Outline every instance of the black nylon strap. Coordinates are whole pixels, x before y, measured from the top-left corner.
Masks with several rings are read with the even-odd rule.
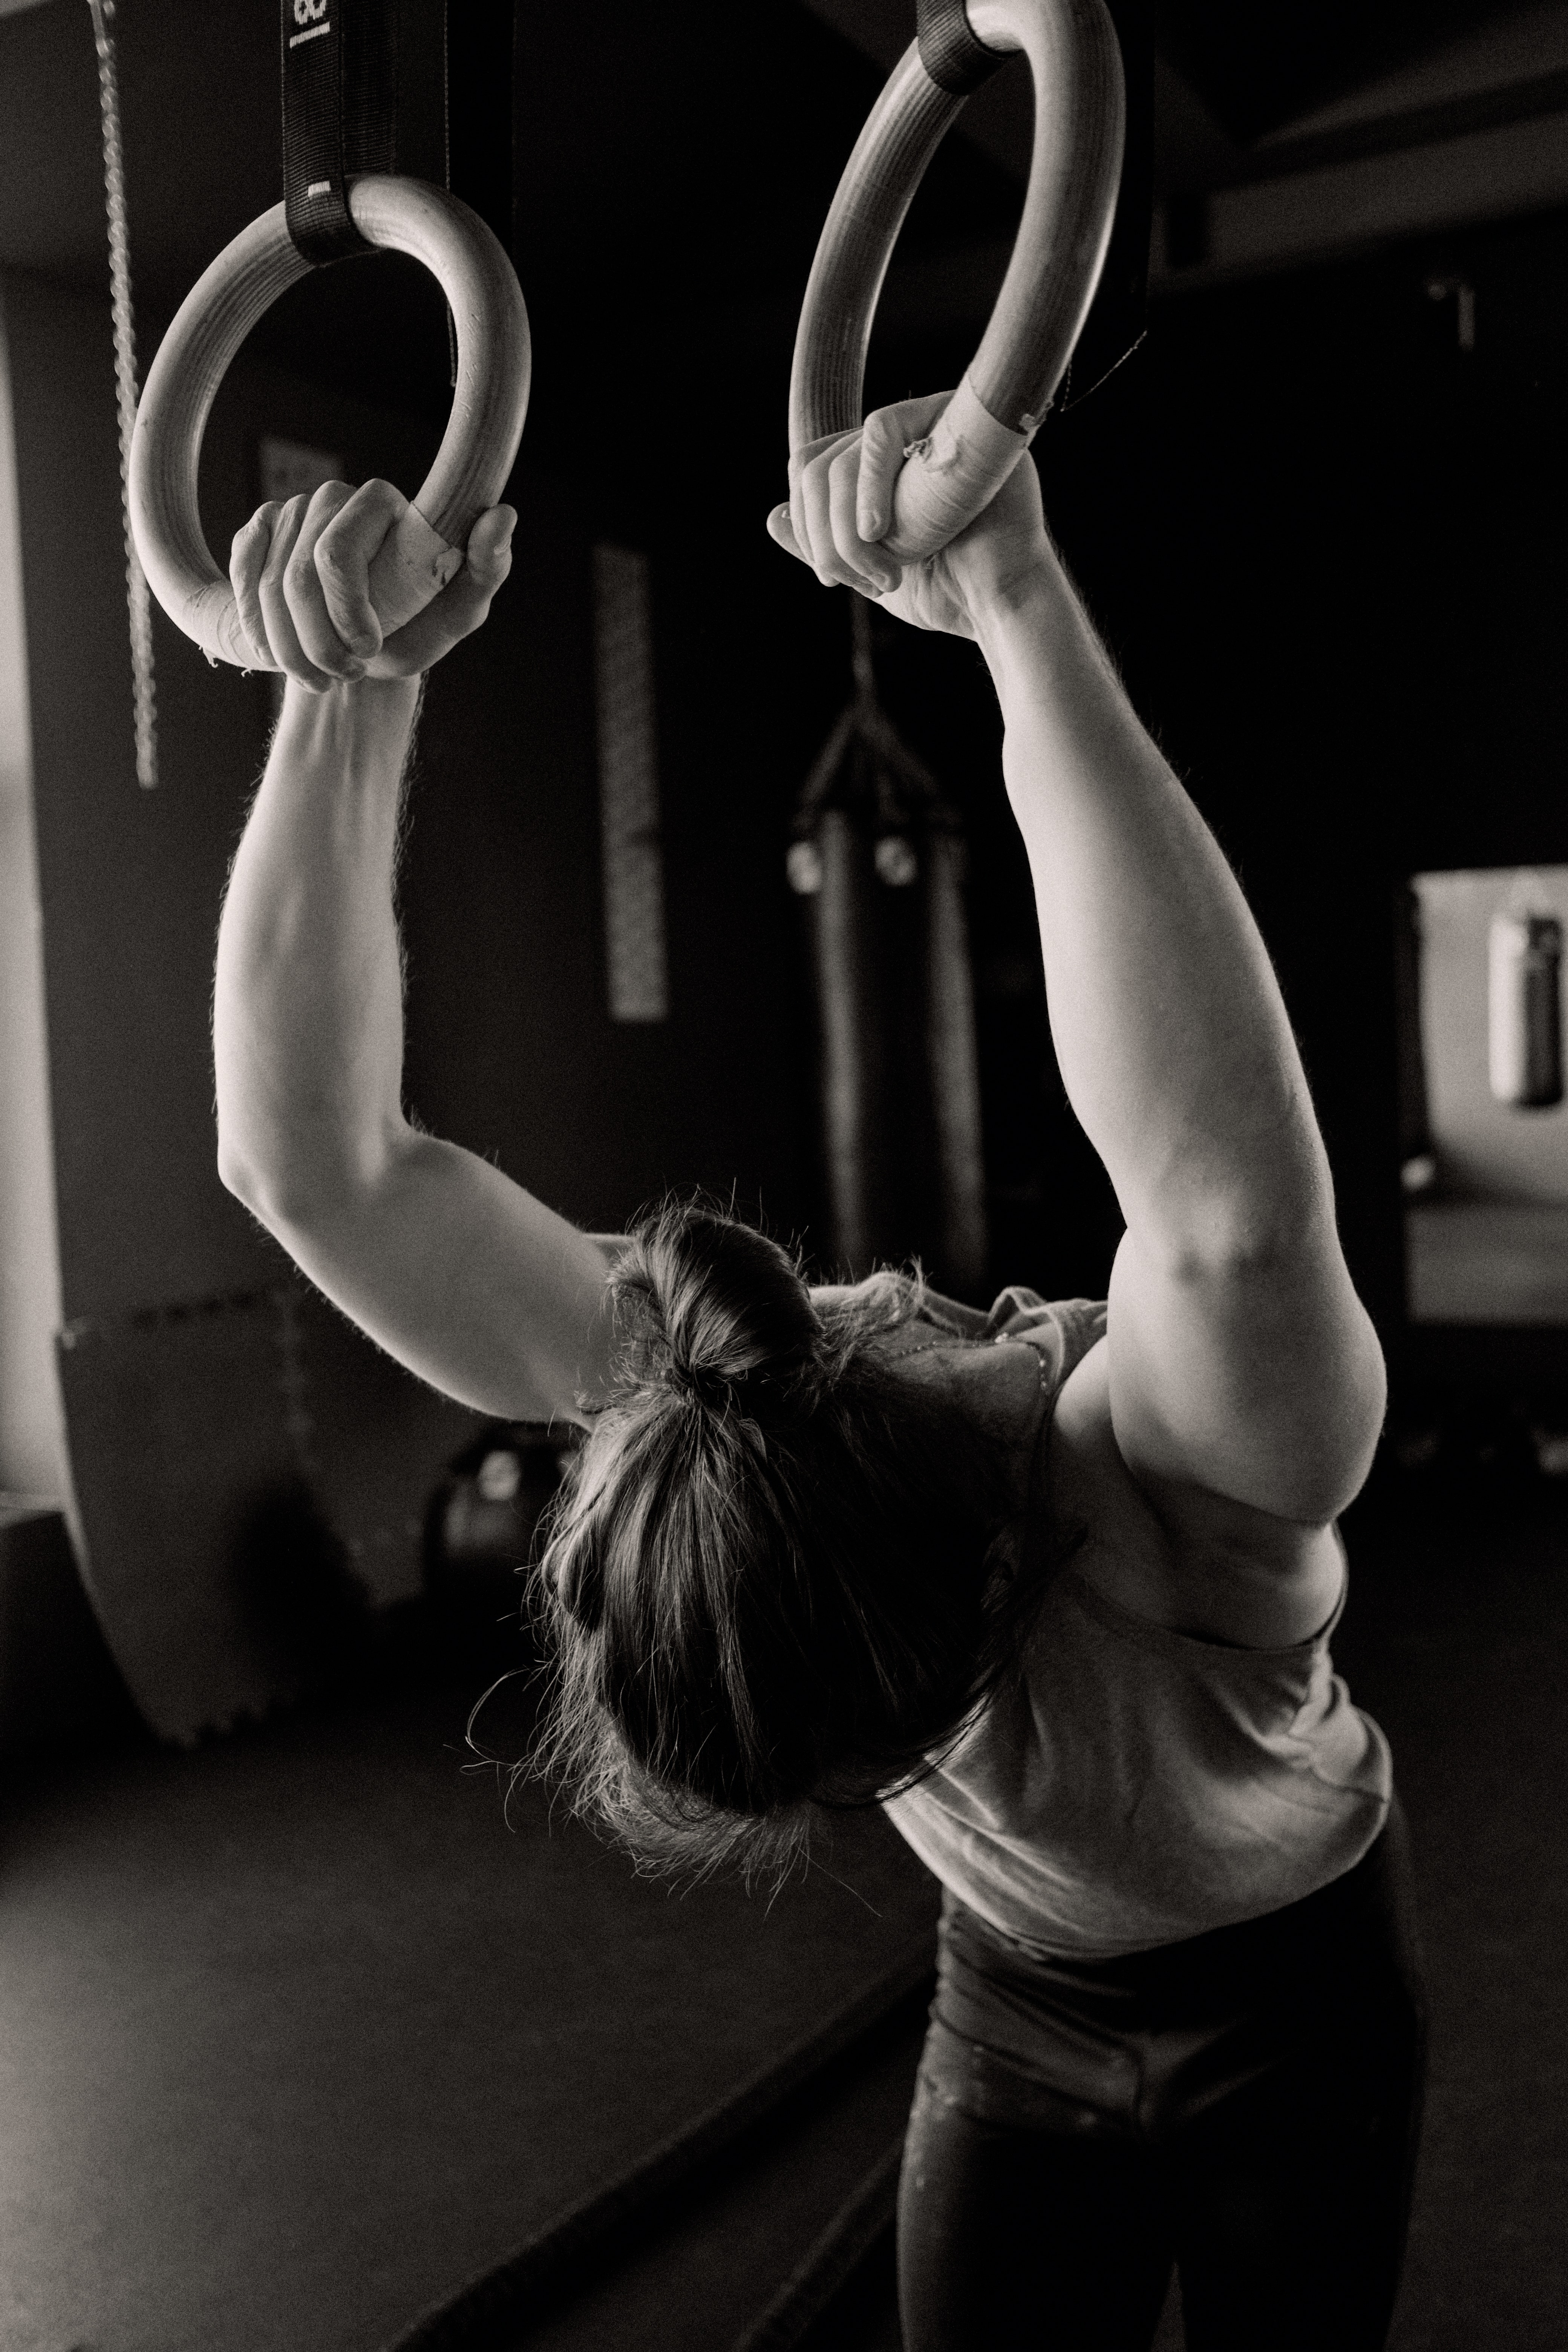
[[[289,236],[305,257],[319,266],[361,249],[364,242],[354,229],[348,212],[343,131],[343,93],[347,0],[280,0],[285,207]]]
[[[347,204],[348,184],[360,173],[396,169],[397,0],[280,0],[285,207],[289,235],[303,256],[318,266],[370,249],[353,225]]]
[[[932,82],[953,95],[966,95],[975,90],[1007,61],[1006,57],[979,41],[971,28],[963,0],[917,0],[917,38],[921,59]]]

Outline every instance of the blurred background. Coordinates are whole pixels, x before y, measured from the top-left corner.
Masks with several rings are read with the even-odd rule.
[[[883,2144],[897,2129],[933,1906],[928,1883],[872,1822],[847,1827],[847,1861],[765,1920],[726,1890],[671,1906],[534,1804],[458,1770],[468,1705],[529,1655],[514,1574],[561,1469],[562,1433],[489,1426],[418,1387],[326,1307],[216,1181],[207,1017],[218,903],[276,709],[268,680],[212,668],[154,610],[157,787],[137,783],[97,59],[87,0],[0,0],[0,1747],[8,1759],[11,2041],[0,2336],[16,2348],[391,2344],[429,2306],[431,2345],[541,2342],[889,2342]],[[1135,700],[1237,866],[1277,961],[1329,1143],[1347,1254],[1392,1363],[1388,1436],[1351,1529],[1356,1597],[1335,1654],[1393,1738],[1424,1870],[1438,2027],[1432,2126],[1399,2346],[1554,2352],[1563,2336],[1563,1643],[1568,1424],[1568,1119],[1562,1076],[1561,943],[1568,910],[1563,423],[1568,394],[1568,6],[1376,0],[1278,13],[1216,0],[1119,8],[1136,133],[1097,338],[1035,448],[1052,524]],[[952,1293],[1101,1291],[1120,1223],[1053,1064],[1027,869],[1001,791],[996,706],[975,650],[864,617],[772,546],[793,332],[817,234],[851,144],[914,23],[907,0],[587,0],[569,9],[450,5],[450,178],[513,251],[535,335],[513,576],[485,630],[431,678],[402,886],[412,1107],[591,1230],[615,1232],[668,1188],[710,1187],[835,1276],[915,1254]],[[228,373],[207,430],[201,500],[215,551],[264,497],[382,473],[416,490],[451,400],[442,297],[411,262],[381,255],[315,273],[273,308]],[[277,10],[258,0],[123,0],[113,18],[140,367],[206,262],[280,194]],[[918,194],[880,304],[868,403],[956,383],[1005,268],[1028,165],[1029,79],[1017,61],[970,101]],[[857,866],[876,1166],[847,1205],[826,1106],[822,856],[835,819]],[[638,2221],[596,2303],[561,2250],[605,2185],[634,2179]],[[714,2219],[700,2122],[766,2114],[749,2204]],[[849,705],[879,713],[881,751],[831,752]],[[510,1685],[489,1753],[515,1753],[529,1699]]]

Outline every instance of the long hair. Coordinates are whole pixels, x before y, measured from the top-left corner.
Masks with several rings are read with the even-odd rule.
[[[806,1850],[820,1809],[866,1803],[917,1780],[1007,1671],[1026,1595],[1011,1575],[1012,1549],[998,1541],[1013,1507],[998,1446],[940,1390],[893,1370],[887,1339],[924,1304],[919,1277],[886,1275],[838,1299],[815,1302],[796,1260],[763,1234],[702,1202],[668,1204],[638,1224],[611,1280],[616,1334],[615,1381],[563,1486],[532,1590],[549,1664],[545,1702],[528,1765],[651,1867],[698,1875],[725,1862],[781,1877]]]

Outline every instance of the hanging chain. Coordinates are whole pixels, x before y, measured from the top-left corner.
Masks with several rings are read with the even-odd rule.
[[[145,790],[158,782],[154,678],[149,586],[135,546],[130,511],[129,463],[137,408],[134,329],[115,49],[112,33],[116,0],[89,0],[98,59],[111,286],[127,594],[133,685],[137,780]]]

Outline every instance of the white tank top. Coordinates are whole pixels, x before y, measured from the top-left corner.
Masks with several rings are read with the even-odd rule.
[[[944,1885],[1006,1937],[1046,1953],[1094,1960],[1155,1947],[1273,1911],[1317,1891],[1360,1861],[1384,1825],[1393,1789],[1390,1752],[1380,1728],[1352,1706],[1328,1648],[1341,1609],[1313,1639],[1275,1651],[1230,1646],[1173,1632],[1111,1601],[1075,1571],[1069,1559],[1053,1574],[1026,1637],[1021,1675],[990,1702],[928,1778],[885,1806],[900,1832]],[[1025,1340],[1042,1355],[1042,1408],[1028,1442],[1039,1444],[1063,1380],[1104,1329],[1105,1307],[1082,1300],[1048,1304],[1026,1289],[1005,1291],[987,1316],[933,1298],[929,1319],[967,1339]]]

